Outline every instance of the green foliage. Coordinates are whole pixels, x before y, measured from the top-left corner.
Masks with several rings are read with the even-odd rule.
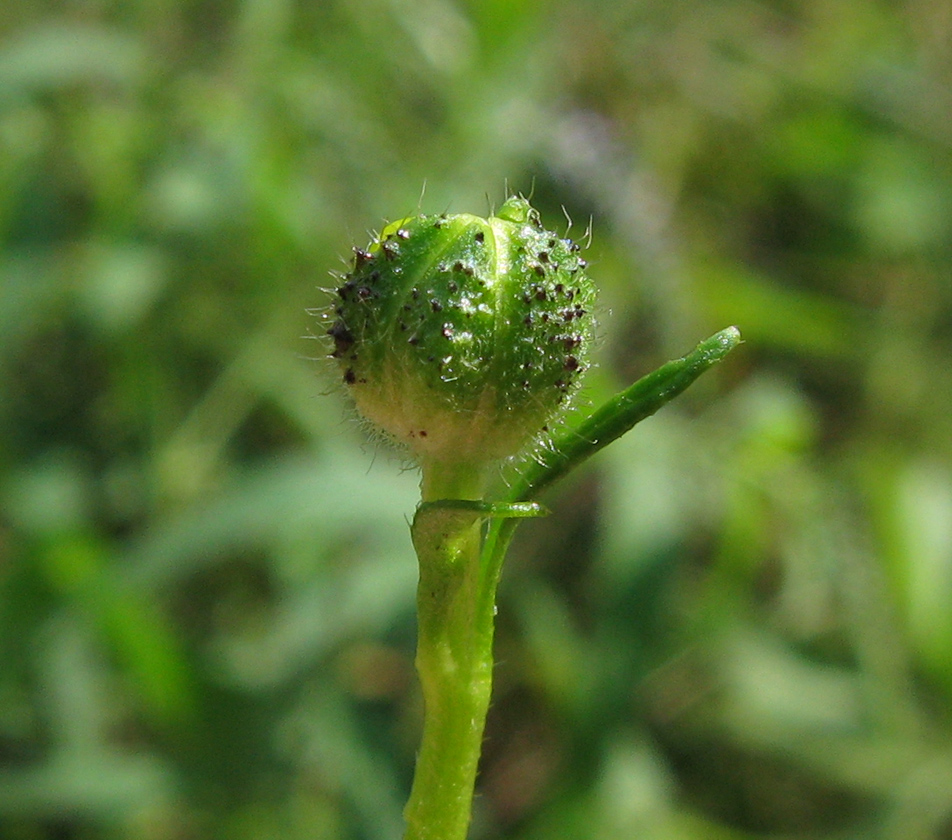
[[[0,4],[0,837],[13,840],[397,838],[420,728],[419,694],[412,674],[415,565],[406,521],[418,496],[418,477],[364,438],[316,342],[305,341],[331,270],[384,214],[486,212],[511,190],[528,194],[548,222],[564,207],[582,230],[592,216],[591,274],[599,285],[602,337],[584,399],[595,405],[726,324],[738,324],[748,343],[679,399],[542,498],[554,515],[522,524],[500,586],[495,686],[472,836],[518,840],[756,838],[923,840],[952,837],[952,414],[952,180],[948,53],[952,24],[943,4],[703,2],[354,2],[79,1]]]

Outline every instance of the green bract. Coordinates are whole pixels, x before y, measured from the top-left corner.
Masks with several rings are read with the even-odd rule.
[[[366,250],[355,249],[354,265],[336,292],[333,324],[328,330],[343,377],[362,414],[425,461],[482,463],[513,455],[540,434],[574,389],[586,365],[592,329],[595,291],[575,244],[543,228],[537,213],[524,198],[512,197],[490,219],[468,215],[422,215],[390,224]]]

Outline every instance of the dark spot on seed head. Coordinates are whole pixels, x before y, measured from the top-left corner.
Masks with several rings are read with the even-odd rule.
[[[399,247],[396,242],[386,241],[380,246],[385,257],[389,261],[394,260],[399,254]]]
[[[545,276],[545,268],[540,264],[534,264],[533,267],[534,272],[539,276]]]
[[[541,263],[547,263],[549,260],[549,253],[546,251],[539,251],[538,258]]]
[[[446,323],[443,326],[441,333],[445,338],[450,339],[454,336],[454,332],[452,324]]]
[[[570,355],[566,357],[564,364],[564,368],[569,371],[577,371],[580,365],[579,360],[574,356]]]
[[[484,231],[480,230],[475,233],[474,237],[476,241],[480,243],[484,242],[485,236]]]
[[[337,289],[337,295],[343,300],[347,300],[355,285],[354,280],[349,280]]]
[[[434,298],[429,301],[433,312],[438,312],[442,311],[443,307],[441,303],[438,299]]]
[[[344,373],[343,377],[345,384],[351,385],[356,382],[356,374],[352,368],[347,368]]]
[[[368,251],[355,246],[353,249],[354,255],[355,270],[359,269],[362,265],[373,260],[374,255]]]
[[[426,438],[428,434],[426,430],[420,430],[418,433],[419,437],[424,438]]]
[[[535,296],[536,300],[543,301],[547,300],[547,294],[545,289],[541,286],[534,287],[535,291]]]
[[[345,354],[355,343],[355,339],[352,333],[342,321],[338,321],[327,330],[327,334],[333,338],[335,345],[335,349],[332,355],[337,356]]]

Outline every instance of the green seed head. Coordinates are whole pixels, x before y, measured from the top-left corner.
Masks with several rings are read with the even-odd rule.
[[[537,213],[524,198],[512,197],[490,219],[467,215],[422,215],[390,224],[366,250],[355,248],[353,267],[337,290],[328,333],[334,344],[333,353],[359,411],[396,441],[406,443],[418,457],[430,461],[483,463],[513,455],[540,434],[576,388],[579,376],[585,370],[591,337],[594,289],[575,244],[543,228]]]

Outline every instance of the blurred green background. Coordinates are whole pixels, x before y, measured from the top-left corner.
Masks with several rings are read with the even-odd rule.
[[[748,342],[688,392],[546,497],[556,515],[522,526],[500,588],[497,680],[473,829],[475,840],[742,840],[746,838],[952,838],[952,5],[942,0],[532,0],[54,0],[0,4],[0,838],[4,840],[386,840],[398,837],[421,720],[413,666],[415,566],[406,523],[416,501],[417,475],[360,430],[314,336],[329,274],[370,229],[417,210],[484,213],[510,190],[532,193],[546,223],[564,231],[563,205],[580,236],[592,219],[591,272],[602,288],[599,364],[586,395],[594,403],[720,328],[737,323]]]

